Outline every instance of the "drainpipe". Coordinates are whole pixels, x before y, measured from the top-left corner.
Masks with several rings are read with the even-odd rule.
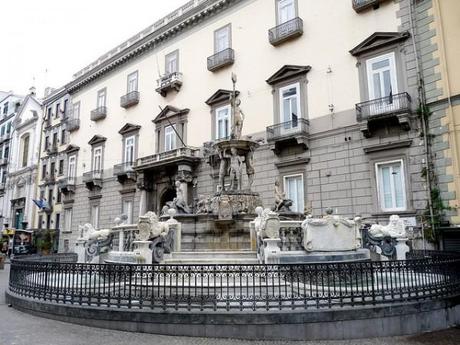
[[[415,0],[409,0],[409,14],[411,35],[411,39],[413,47],[416,65],[417,81],[419,104],[420,106],[424,107],[426,104],[425,92],[423,78],[420,67],[420,63],[416,46],[415,35],[416,37],[416,31],[413,20],[413,16],[415,15]],[[427,173],[426,175],[427,187],[428,204],[433,233],[435,233],[434,224],[434,214],[431,196],[432,189],[431,184],[430,168],[431,158],[429,154],[428,139],[428,135],[426,122],[423,116],[422,118],[422,130],[424,134],[425,166]]]

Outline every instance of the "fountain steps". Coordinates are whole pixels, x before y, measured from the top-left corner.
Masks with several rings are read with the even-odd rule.
[[[254,251],[202,251],[200,252],[179,252],[171,253],[169,257],[165,257],[165,264],[210,264],[208,265],[217,264],[259,264],[255,250]]]

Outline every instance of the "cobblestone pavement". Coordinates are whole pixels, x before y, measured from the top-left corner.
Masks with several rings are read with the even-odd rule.
[[[297,342],[275,341],[248,341],[201,338],[176,337],[113,331],[76,325],[37,317],[9,308],[5,303],[4,292],[7,286],[9,265],[6,265],[5,270],[0,270],[0,345],[79,345],[86,344],[97,345],[101,344],[120,345],[127,345],[131,344],[140,345],[148,344],[161,345],[200,345],[211,344],[216,345],[239,344],[262,345],[294,344],[317,345],[460,345],[460,328],[408,337],[398,337],[341,341],[307,341]]]

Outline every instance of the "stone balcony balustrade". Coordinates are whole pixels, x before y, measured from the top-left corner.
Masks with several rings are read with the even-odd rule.
[[[76,182],[75,178],[70,178],[66,177],[59,180],[58,183],[59,188],[63,194],[67,195],[67,194],[71,193],[75,193],[76,186]]]
[[[183,83],[183,74],[179,72],[173,72],[164,75],[157,80],[157,87],[156,92],[160,93],[163,97],[165,97],[169,91],[174,90],[178,92],[180,89]]]
[[[118,182],[123,183],[127,180],[137,181],[136,180],[136,174],[133,168],[134,164],[134,162],[127,162],[119,164],[118,164],[113,167],[113,173],[115,177],[116,175]]]
[[[102,170],[95,170],[93,171],[87,172],[83,174],[83,182],[89,190],[93,190],[95,187],[100,188],[102,188],[103,172]]]
[[[280,152],[281,147],[285,147],[288,145],[303,145],[306,150],[308,147],[308,142],[310,130],[310,125],[308,120],[301,118],[295,120],[277,124],[267,127],[266,131],[267,133],[267,141],[269,144],[271,149],[276,153]]]

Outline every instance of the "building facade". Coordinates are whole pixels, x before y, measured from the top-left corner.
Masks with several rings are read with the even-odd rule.
[[[34,88],[31,88],[31,93],[24,98],[15,115],[10,133],[10,138],[11,144],[9,148],[10,152],[5,187],[5,192],[2,207],[4,214],[4,227],[16,229],[29,229],[34,225],[35,208],[33,200],[36,196],[36,181],[38,169],[37,165],[39,154],[39,145],[41,134],[42,112],[41,103],[36,97]]]
[[[10,92],[2,92],[1,96],[2,96],[0,103],[1,106],[0,111],[0,185],[0,203],[1,207],[0,216],[1,216],[0,227],[4,230],[11,222],[9,218],[10,210],[8,195],[6,192],[8,184],[7,183],[8,168],[12,151],[12,144],[11,140],[13,128],[13,123],[24,98],[23,96],[15,95]]]
[[[71,109],[69,96],[65,89],[61,88],[53,91],[44,99],[43,104],[44,117],[42,129],[42,136],[40,144],[40,153],[38,183],[38,196],[40,200],[46,201],[46,207],[41,209],[37,208],[35,229],[56,230],[60,238],[65,237],[60,234],[63,231],[62,222],[64,211],[63,202],[64,200],[61,185],[66,182],[67,176],[67,159],[66,150],[69,136],[66,126]],[[67,251],[68,247],[68,242],[59,241],[59,251]]]
[[[420,107],[419,81],[415,69],[419,59],[417,46],[423,33],[418,31],[433,8],[434,1],[384,1],[208,0],[191,1],[106,54],[76,74],[66,88],[72,99],[71,131],[66,153],[67,185],[63,185],[64,197],[64,241],[69,241],[72,248],[79,224],[90,223],[99,228],[112,227],[114,217],[124,214],[128,224],[149,209],[159,213],[165,204],[175,197],[174,184],[179,180],[192,209],[200,199],[217,191],[219,168],[211,143],[230,135],[230,112],[231,74],[237,75],[237,89],[245,117],[242,133],[261,143],[254,156],[256,176],[253,188],[259,192],[266,207],[274,206],[274,184],[277,179],[289,199],[293,199],[293,211],[322,215],[328,207],[345,216],[361,215],[366,221],[386,221],[390,214],[400,214],[411,227],[419,228],[430,209],[430,188],[424,177],[424,169],[430,157],[424,141],[424,126],[417,111]]]

